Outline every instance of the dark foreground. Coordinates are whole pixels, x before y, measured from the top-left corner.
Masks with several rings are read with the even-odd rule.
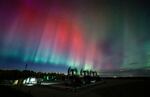
[[[14,86],[0,86],[0,97],[149,97],[150,93],[149,91],[150,85],[150,80],[148,79],[104,79],[102,83],[97,84],[93,86],[89,86],[75,89],[76,88],[69,88],[63,87],[63,88],[51,86],[36,86],[30,87],[20,86],[22,87]]]

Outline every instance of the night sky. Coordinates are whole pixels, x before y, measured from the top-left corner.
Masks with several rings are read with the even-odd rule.
[[[120,70],[124,69],[128,70],[130,69],[134,70],[139,69],[150,69],[150,9],[148,0],[81,0],[0,0],[0,69],[18,69],[22,70],[25,68],[25,64],[29,64],[27,69],[37,71],[50,72],[52,71],[65,72],[69,66],[73,67],[82,68],[89,70],[105,71],[106,70]]]

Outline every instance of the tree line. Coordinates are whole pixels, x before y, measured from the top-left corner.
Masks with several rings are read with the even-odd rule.
[[[36,72],[28,70],[22,70],[24,71],[16,70],[0,70],[0,80],[6,79],[11,80],[20,79],[30,77],[43,78],[45,76],[54,76],[58,79],[62,79],[66,76],[62,73],[58,73],[50,72],[50,73]]]

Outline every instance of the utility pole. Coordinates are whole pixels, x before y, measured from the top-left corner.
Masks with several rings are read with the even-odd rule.
[[[25,70],[27,70],[27,65],[28,67],[27,63],[25,66]]]

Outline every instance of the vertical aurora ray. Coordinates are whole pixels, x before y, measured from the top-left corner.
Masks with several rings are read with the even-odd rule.
[[[60,66],[64,66],[68,67],[70,66],[79,68],[101,70],[112,70],[125,68],[126,69],[149,68],[150,66],[149,53],[150,55],[150,44],[149,31],[150,20],[148,10],[141,5],[137,2],[131,6],[130,2],[122,2],[118,0],[110,2],[97,0],[93,1],[86,1],[52,0],[15,0],[15,2],[5,2],[2,0],[0,11],[0,62],[4,60],[9,61],[8,59],[17,60],[22,63],[45,64]]]

